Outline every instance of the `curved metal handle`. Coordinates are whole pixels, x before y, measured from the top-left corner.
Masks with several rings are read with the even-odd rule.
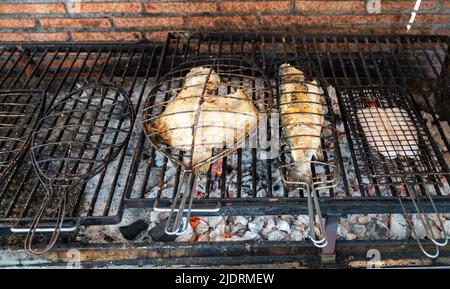
[[[321,211],[316,189],[311,189],[311,187],[307,185],[306,191],[308,206],[308,214],[310,221],[310,238],[314,245],[319,248],[324,248],[328,243],[327,233],[326,232]],[[316,213],[319,219],[319,226],[320,230],[323,235],[323,238],[317,241],[314,229],[316,224],[315,219],[315,213]]]
[[[409,217],[401,197],[399,195],[398,198],[404,214],[404,216],[411,230],[413,238],[415,239],[420,249],[424,255],[430,258],[434,259],[438,257],[440,253],[439,249],[439,245],[436,244],[435,240],[430,238],[432,241],[435,248],[435,250],[434,254],[431,254],[427,252],[423,246],[421,241],[417,236],[413,225],[412,222]],[[427,228],[424,222],[424,218],[423,220],[421,216],[422,225],[423,223],[424,227]],[[414,202],[416,209],[418,208]],[[428,229],[425,230],[427,230],[427,234],[428,233]],[[411,194],[413,194],[412,191]]]
[[[421,222],[425,229],[429,238],[435,245],[440,247],[448,245],[448,236],[445,229],[434,202],[430,194],[425,189],[428,199],[432,206],[434,212],[444,233],[444,240],[442,243],[437,241],[432,230],[429,217],[425,214],[423,209],[422,209],[420,200],[421,199],[417,198],[415,188],[405,181],[405,185],[410,194],[411,200],[414,206],[417,213],[420,217]]]
[[[46,208],[50,203],[51,197],[53,194],[51,191],[46,197],[43,202],[27,233],[25,241],[25,251],[28,253],[37,255],[45,253],[49,251],[55,244],[62,230],[62,226],[64,221],[64,217],[66,206],[67,195],[65,193],[63,198],[60,202],[58,207],[57,220],[56,224],[51,237],[45,248],[41,250],[37,250],[33,249],[33,243],[35,235],[38,231],[38,227]]]
[[[176,192],[167,221],[165,229],[166,234],[171,235],[180,235],[184,233],[187,229],[188,225],[188,221],[190,217],[193,200],[193,191],[196,187],[197,177],[191,171],[185,170],[182,173],[180,181],[178,187],[176,188]],[[185,217],[183,216],[186,208],[186,204],[189,199],[189,201],[187,209],[187,213]]]

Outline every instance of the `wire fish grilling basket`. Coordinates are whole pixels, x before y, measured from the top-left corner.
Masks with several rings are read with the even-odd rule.
[[[7,179],[12,170],[16,168],[21,159],[28,150],[33,130],[38,120],[41,116],[45,107],[45,95],[44,91],[36,90],[1,90],[0,93],[0,181],[3,185],[3,180]]]
[[[418,106],[411,95],[404,89],[400,87],[349,87],[337,89],[342,99],[342,106],[347,117],[348,123],[353,140],[351,144],[356,151],[358,169],[365,175],[367,179],[358,181],[375,186],[391,186],[396,193],[409,227],[418,245],[425,255],[431,258],[436,258],[439,254],[439,247],[444,246],[448,243],[448,237],[434,202],[432,194],[426,187],[442,186],[444,182],[448,182],[449,170],[425,123]],[[430,253],[425,250],[415,230],[404,203],[407,199],[411,200],[414,209],[428,236],[431,240],[435,247],[435,253]],[[426,214],[424,205],[425,201],[429,202],[444,236],[443,240],[433,232],[431,225],[434,221]]]
[[[189,60],[172,69],[152,91],[145,104],[142,116],[143,129],[151,145],[176,164],[181,167],[181,182],[175,183],[174,198],[170,208],[162,208],[156,202],[153,208],[157,211],[169,211],[170,213],[165,229],[167,234],[181,234],[187,229],[196,187],[197,176],[205,174],[214,162],[232,153],[244,145],[255,145],[258,125],[262,115],[270,110],[273,98],[273,94],[270,83],[259,68],[242,58],[220,58],[201,58]],[[220,207],[205,209],[205,212],[218,211]]]
[[[76,187],[83,184],[106,168],[118,155],[129,140],[134,120],[133,106],[129,96],[122,88],[114,83],[103,83],[89,82],[79,89],[71,92],[55,103],[51,109],[40,119],[32,136],[31,153],[33,166],[38,177],[47,192],[26,236],[25,247],[27,252],[37,254],[50,250],[57,240],[62,229],[67,203],[71,201],[70,194]],[[53,232],[47,247],[39,251],[32,248],[33,241],[37,232]],[[43,227],[40,223],[44,215],[56,215],[57,222],[54,228]]]
[[[327,245],[327,237],[319,202],[319,191],[332,189],[337,186],[339,178],[338,161],[339,152],[336,144],[337,140],[330,100],[326,96],[319,82],[312,76],[306,74],[284,61],[277,68],[277,78],[279,90],[278,107],[280,118],[280,139],[282,144],[282,154],[280,154],[280,170],[284,183],[288,186],[293,186],[300,189],[307,198],[308,212],[310,223],[310,238],[315,246],[322,248]],[[317,236],[315,230],[316,224],[320,230],[321,237]]]

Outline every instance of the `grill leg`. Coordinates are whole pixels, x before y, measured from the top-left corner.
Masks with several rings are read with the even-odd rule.
[[[338,224],[340,219],[340,215],[328,215],[326,219],[326,231],[328,238],[328,242],[326,246],[322,249],[321,256],[321,263],[324,264],[334,264],[335,262],[336,257],[335,248],[336,243],[337,235]]]

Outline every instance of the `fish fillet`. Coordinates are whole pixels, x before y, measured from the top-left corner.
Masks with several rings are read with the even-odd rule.
[[[209,168],[210,163],[199,164],[212,156],[212,149],[233,145],[239,140],[245,137],[252,129],[256,128],[258,116],[258,111],[252,102],[242,90],[238,89],[233,93],[226,95],[217,95],[213,94],[219,86],[219,76],[211,68],[195,67],[186,76],[183,88],[178,94],[166,107],[164,111],[154,123],[154,128],[165,141],[172,146],[183,151],[190,151],[194,140],[194,149],[192,155],[192,165],[196,174],[205,173]],[[195,138],[192,127],[196,123],[198,124],[195,130]]]
[[[306,83],[303,72],[288,64],[282,64],[279,69],[279,74],[281,78],[280,93],[280,102],[281,124],[293,157],[296,164],[290,173],[290,177],[296,181],[310,183],[312,182],[312,175],[310,166],[313,156],[320,158],[321,153],[320,149],[321,145],[321,133],[324,120],[323,113],[323,108],[321,96],[321,90],[315,80],[310,83]]]
[[[402,156],[413,158],[417,157],[418,145],[418,136],[413,122],[406,111],[396,107],[390,108],[371,107],[358,110],[357,115],[365,136],[370,147],[374,148],[382,155],[387,158],[392,159]]]

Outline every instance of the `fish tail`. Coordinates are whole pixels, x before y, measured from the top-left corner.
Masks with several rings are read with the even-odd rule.
[[[312,174],[310,166],[311,164],[308,162],[304,163],[298,164],[294,166],[293,166],[289,172],[289,179],[296,182],[300,182],[305,183],[309,185],[312,183]]]

